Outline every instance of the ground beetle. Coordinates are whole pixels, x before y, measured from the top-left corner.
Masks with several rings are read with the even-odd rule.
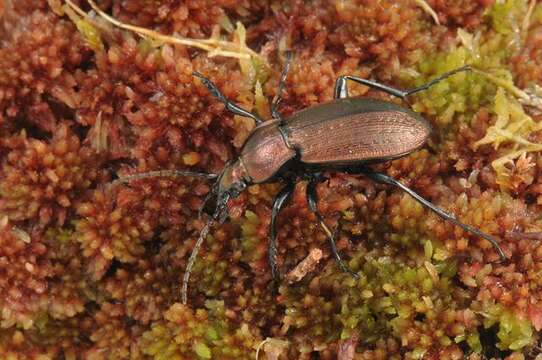
[[[337,250],[333,233],[327,226],[317,208],[316,184],[324,179],[321,173],[332,171],[364,175],[376,182],[395,186],[405,191],[416,200],[433,211],[439,216],[470,232],[491,242],[502,260],[506,260],[506,256],[494,237],[461,222],[388,175],[372,170],[368,165],[387,161],[405,156],[422,147],[430,136],[431,125],[415,112],[390,102],[367,98],[348,98],[347,79],[403,99],[410,95],[421,91],[458,72],[469,70],[467,65],[446,73],[419,87],[405,91],[400,90],[365,79],[352,76],[341,76],[335,81],[334,100],[299,111],[286,118],[282,117],[278,109],[290,62],[290,55],[280,78],[278,94],[272,104],[271,111],[273,119],[265,122],[256,115],[243,109],[226,98],[212,81],[197,72],[193,73],[231,113],[253,119],[257,125],[250,133],[241,149],[239,157],[227,163],[221,174],[204,174],[187,171],[160,171],[130,176],[118,180],[123,182],[144,177],[169,175],[198,176],[216,180],[203,205],[213,198],[216,206],[209,221],[202,230],[188,262],[182,284],[182,302],[187,303],[187,289],[190,273],[198,252],[213,222],[223,222],[227,215],[227,201],[236,197],[249,185],[282,180],[286,184],[274,200],[269,234],[268,257],[274,281],[279,279],[276,257],[277,253],[277,216],[293,192],[296,181],[300,179],[308,180],[306,194],[310,210],[314,212],[320,225],[330,240],[332,253],[340,268],[355,277],[359,277],[347,268]]]

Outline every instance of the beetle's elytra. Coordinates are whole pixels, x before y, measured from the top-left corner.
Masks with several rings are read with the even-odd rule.
[[[279,181],[286,184],[274,200],[269,234],[268,257],[274,280],[280,278],[276,260],[277,244],[277,217],[293,191],[295,183],[300,179],[308,179],[307,198],[310,209],[316,214],[319,224],[329,238],[332,252],[340,268],[354,276],[358,276],[347,268],[336,248],[333,232],[328,228],[317,208],[316,184],[323,180],[322,172],[347,172],[353,174],[362,174],[377,182],[398,187],[443,218],[466,230],[491,242],[502,260],[506,260],[506,256],[494,237],[461,222],[388,175],[374,171],[368,165],[387,161],[407,155],[423,146],[429,137],[431,130],[429,123],[418,114],[394,103],[366,98],[348,98],[347,79],[404,99],[409,95],[426,89],[438,82],[458,72],[471,69],[467,66],[445,73],[424,85],[407,91],[400,90],[368,80],[350,76],[341,76],[337,79],[334,91],[335,99],[329,102],[305,109],[283,118],[277,110],[289,66],[289,57],[279,84],[279,95],[272,105],[272,119],[264,122],[256,115],[243,109],[227,99],[211,81],[198,73],[194,73],[217,99],[225,104],[226,108],[237,115],[253,118],[257,125],[249,135],[241,149],[239,157],[226,165],[221,174],[203,174],[179,171],[175,175],[198,176],[217,180],[204,203],[215,197],[216,206],[209,221],[202,231],[190,257],[183,281],[182,302],[187,303],[187,287],[191,268],[212,222],[223,222],[227,214],[227,202],[252,184]],[[147,177],[143,173],[138,177]]]

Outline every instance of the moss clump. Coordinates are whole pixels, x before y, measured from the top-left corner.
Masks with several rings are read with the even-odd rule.
[[[403,348],[413,355],[431,348],[451,345],[454,341],[468,336],[474,332],[477,324],[474,313],[468,311],[468,305],[460,299],[466,295],[452,292],[452,279],[455,274],[453,262],[448,261],[432,263],[428,261],[418,266],[408,266],[392,257],[382,256],[376,251],[371,253],[360,253],[350,261],[350,266],[362,277],[357,281],[344,274],[337,273],[331,270],[331,266],[304,285],[294,289],[283,286],[281,290],[286,311],[286,317],[284,321],[294,333],[304,334],[320,346],[342,339],[347,339],[357,334],[363,334],[364,342],[375,345],[382,337],[392,336],[400,341]]]
[[[68,211],[78,197],[99,177],[100,172],[93,168],[99,164],[99,158],[90,147],[84,145],[67,124],[63,124],[57,128],[52,140],[44,141],[29,137],[25,130],[21,133],[17,142],[13,143],[13,148],[6,155],[1,163],[2,172],[0,176],[0,213],[8,215],[13,221],[35,220],[42,226],[46,226],[51,222],[55,222],[61,225],[66,221]]]
[[[484,325],[487,329],[498,322],[499,328],[497,335],[499,341],[497,344],[498,348],[502,350],[518,350],[533,344],[534,339],[533,334],[533,329],[532,325],[528,320],[519,318],[511,312],[498,305],[488,307],[487,311],[484,315]]]
[[[153,323],[150,330],[142,335],[140,346],[145,354],[155,359],[181,359],[185,358],[204,359],[218,358],[223,359],[231,359],[248,358],[254,355],[259,338],[258,334],[245,323],[238,327],[228,319],[224,303],[220,301],[207,301],[203,309],[192,310],[185,305],[175,304],[166,312],[164,321]]]
[[[534,143],[527,140],[531,133],[541,130],[542,126],[525,113],[522,107],[517,100],[506,96],[503,89],[499,88],[495,98],[494,111],[497,117],[495,124],[488,129],[485,137],[474,144],[477,147],[486,144],[492,144],[496,150],[503,144],[504,149],[500,149],[500,157],[492,162],[492,164],[497,176],[496,182],[500,185],[503,190],[517,189],[518,185],[515,181],[522,181],[521,176],[528,176],[529,169],[535,166],[530,164],[526,153],[533,152],[537,152],[542,150],[542,144]],[[515,178],[511,178],[515,169],[517,173]],[[506,167],[511,164],[515,167],[514,168]]]

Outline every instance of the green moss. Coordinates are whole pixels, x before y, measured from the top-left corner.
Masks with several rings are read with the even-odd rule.
[[[142,336],[142,341],[141,345],[143,353],[157,360],[177,358],[222,359],[233,359],[253,357],[259,340],[257,332],[250,328],[244,323],[236,323],[226,316],[226,310],[222,301],[206,301],[204,309],[192,310],[186,306],[178,304],[173,305],[166,314],[165,320],[154,323],[149,331],[145,332]]]
[[[491,20],[491,24],[493,29],[502,34],[509,35],[516,35],[518,34],[527,10],[528,2],[527,0],[508,0],[500,2],[498,0],[490,9],[488,15]]]
[[[208,359],[212,358],[212,353],[205,343],[197,342],[194,346],[194,351],[199,358]]]
[[[205,294],[208,298],[212,298],[218,295],[221,290],[231,285],[227,276],[228,268],[230,264],[228,260],[219,256],[223,251],[223,244],[217,241],[214,237],[209,235],[206,239],[205,245],[204,245],[207,250],[205,254],[200,256],[197,258],[192,271],[192,279],[190,287],[191,288],[197,289]]]
[[[529,345],[532,345],[535,340],[531,323],[527,319],[522,319],[517,316],[511,311],[498,304],[492,304],[487,306],[486,318],[484,321],[484,325],[487,329],[495,324],[499,324],[499,330],[497,334],[499,341],[496,346],[502,350],[519,350]]]
[[[71,8],[67,6],[62,7],[66,13],[66,14],[75,25],[85,40],[88,45],[95,51],[103,51],[104,47],[100,34],[96,27],[90,23],[87,19],[83,18]]]
[[[490,27],[480,29],[476,32],[471,34],[462,29],[458,29],[458,37],[460,45],[447,51],[426,57],[419,65],[419,71],[422,75],[415,78],[410,86],[418,86],[440,74],[468,64],[474,68],[489,73],[507,83],[512,83],[512,75],[507,64],[510,57],[518,51],[520,41],[518,33],[527,9],[527,0],[510,0],[494,5],[488,15]],[[437,84],[426,91],[419,93],[413,107],[417,112],[421,112],[435,117],[438,129],[444,137],[453,140],[457,133],[453,126],[456,122],[464,122],[469,123],[473,116],[480,107],[487,106],[493,103],[497,87],[495,82],[482,73],[469,72],[457,74]]]
[[[80,19],[76,22],[76,26],[83,36],[88,45],[95,51],[100,51],[104,49],[104,46],[101,40],[100,34],[94,26],[85,19]]]
[[[247,210],[241,220],[241,239],[242,259],[247,262],[260,261],[266,254],[266,249],[259,247],[261,240],[258,235],[260,223],[259,217],[254,212]]]
[[[509,165],[515,161],[519,157],[524,156],[529,152],[535,152],[542,151],[542,144],[530,142],[528,138],[532,133],[538,131],[542,128],[541,124],[534,121],[530,116],[525,113],[521,104],[513,98],[506,95],[503,89],[499,88],[495,97],[494,104],[494,112],[497,117],[495,124],[488,129],[486,135],[480,140],[475,143],[475,146],[490,144],[496,149],[500,150],[500,157],[491,163],[497,175],[497,182],[501,187],[502,190],[509,190],[511,186],[510,179],[511,172]]]
[[[440,264],[436,269],[438,277],[430,273],[424,265],[416,266],[408,266],[391,258],[361,253],[356,256],[361,268],[352,267],[361,277],[356,281],[342,273],[333,271],[330,265],[318,279],[323,289],[329,289],[332,293],[312,293],[310,288],[303,286],[297,288],[281,287],[281,291],[285,298],[287,307],[285,320],[320,343],[349,338],[355,334],[363,334],[365,342],[374,344],[379,338],[391,336],[402,339],[407,348],[415,352],[427,350],[437,342],[441,344],[451,344],[450,336],[445,333],[436,334],[437,329],[446,328],[446,323],[455,324],[455,316],[447,318],[442,315],[458,306],[452,296],[451,278],[454,274],[447,270],[450,264]],[[419,334],[416,341],[406,338],[407,334],[413,331]],[[469,335],[471,330],[463,328],[464,335]]]
[[[56,243],[61,247],[69,245],[74,243],[73,234],[73,230],[65,228],[53,227],[47,229],[45,235],[46,239]]]

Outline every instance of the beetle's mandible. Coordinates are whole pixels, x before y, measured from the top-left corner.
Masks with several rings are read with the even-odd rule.
[[[255,114],[243,109],[226,98],[214,84],[200,73],[193,72],[217,99],[232,113],[253,119],[257,125],[248,136],[237,159],[227,163],[221,174],[204,174],[187,171],[160,171],[129,176],[116,181],[124,182],[144,177],[177,175],[186,176],[199,176],[216,180],[203,205],[211,198],[215,198],[216,206],[209,221],[204,227],[192,252],[185,271],[182,288],[182,302],[187,303],[187,289],[190,273],[198,252],[212,223],[224,221],[227,215],[227,201],[236,197],[249,185],[281,180],[285,185],[274,200],[269,233],[268,258],[274,280],[280,278],[276,260],[277,250],[277,217],[294,190],[295,183],[300,179],[308,179],[306,194],[310,210],[315,213],[319,224],[329,238],[332,252],[340,268],[355,277],[359,276],[348,269],[337,250],[333,233],[327,226],[317,208],[316,184],[322,180],[322,172],[344,172],[364,175],[376,182],[395,186],[401,189],[442,218],[492,243],[502,260],[506,260],[506,256],[495,238],[458,220],[452,215],[434,205],[395,179],[385,174],[373,170],[367,165],[387,161],[407,155],[423,146],[429,137],[431,130],[429,123],[415,112],[390,102],[366,98],[352,98],[348,96],[347,79],[404,99],[410,95],[426,89],[438,82],[458,72],[470,70],[468,65],[443,74],[424,85],[407,91],[400,90],[365,79],[352,76],[341,76],[337,79],[334,90],[334,100],[302,110],[284,119],[277,110],[292,56],[288,54],[286,65],[280,79],[278,94],[271,107],[272,119],[264,122]]]

